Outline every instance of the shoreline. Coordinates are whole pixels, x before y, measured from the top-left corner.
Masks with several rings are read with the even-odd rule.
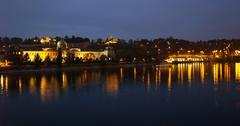
[[[59,67],[58,65],[40,66],[29,65],[21,66],[15,66],[3,68],[0,68],[0,74],[12,73],[16,73],[33,72],[39,72],[56,71],[60,71],[65,70],[63,71],[72,70],[90,69],[95,68],[105,68],[114,67],[118,67],[125,66],[123,67],[138,65],[155,65],[153,64],[137,64],[128,63],[124,64],[83,64],[63,65]]]

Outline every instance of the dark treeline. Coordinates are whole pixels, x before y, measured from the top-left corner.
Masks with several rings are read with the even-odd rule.
[[[114,49],[116,56],[114,61],[121,61],[121,60],[130,62],[139,60],[148,62],[153,61],[159,61],[163,59],[172,54],[184,54],[189,53],[194,54],[198,54],[202,52],[205,54],[211,54],[213,50],[217,50],[222,51],[226,50],[230,52],[233,52],[240,49],[240,39],[220,39],[201,41],[193,41],[178,39],[172,37],[166,38],[161,38],[149,40],[149,39],[128,40],[118,39],[118,42],[114,44],[106,44],[106,40],[102,39],[90,40],[89,38],[85,38],[74,36],[70,37],[66,36],[62,38],[60,37],[53,37],[55,41],[63,40],[69,43],[90,43],[83,49],[102,49],[106,47],[110,46]],[[0,37],[0,41],[1,45],[22,44],[36,44],[36,43],[40,44],[40,38],[37,37],[24,39],[15,37],[10,38],[6,37]]]

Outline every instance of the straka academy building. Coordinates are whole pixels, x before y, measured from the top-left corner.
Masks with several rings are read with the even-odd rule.
[[[46,48],[39,48],[35,50],[33,49],[29,50],[25,49],[21,51],[22,56],[28,55],[31,62],[33,62],[37,54],[38,55],[39,55],[42,60],[46,59],[46,57],[49,57],[52,61],[56,59],[59,54],[60,51],[63,59],[64,58],[65,58],[70,54],[74,55],[75,58],[81,58],[79,59],[90,60],[88,59],[95,60],[99,59],[103,56],[107,58],[110,60],[115,57],[113,56],[115,55],[113,49],[110,47],[106,47],[105,49],[99,50],[94,50],[82,51],[81,49],[77,48],[69,48],[67,42],[63,41],[59,41],[55,46],[56,47]]]

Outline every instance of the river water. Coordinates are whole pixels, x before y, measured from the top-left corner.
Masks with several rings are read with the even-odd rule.
[[[194,63],[192,64],[179,64],[162,67],[157,67],[154,65],[132,65],[101,67],[87,67],[81,68],[50,71],[5,73],[0,75],[0,126],[26,126],[30,125],[37,126],[49,126],[47,125],[66,126],[87,126],[91,125],[112,126],[118,125],[122,126],[129,125],[144,125],[149,126],[156,125],[160,126],[189,125],[195,126],[196,125],[224,125],[228,126],[233,125],[240,126],[240,63]]]

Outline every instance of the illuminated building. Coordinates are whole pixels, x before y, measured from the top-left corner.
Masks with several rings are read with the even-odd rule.
[[[43,60],[45,60],[48,55],[51,60],[52,60],[56,59],[59,53],[59,51],[60,49],[62,54],[62,58],[68,57],[67,56],[68,53],[73,54],[75,58],[90,59],[94,60],[99,59],[104,55],[104,56],[109,57],[109,58],[114,56],[113,51],[111,51],[111,48],[106,48],[105,50],[89,51],[83,51],[78,48],[68,48],[68,44],[64,41],[59,41],[56,45],[56,47],[54,48],[43,48],[36,50],[23,50],[22,52],[22,56],[28,55],[31,62],[33,62],[37,54]]]
[[[235,50],[234,52],[234,56],[240,56],[240,50]]]
[[[7,67],[9,63],[10,62],[6,59],[5,58],[5,53],[4,52],[0,52],[0,68],[3,67]]]
[[[107,45],[114,44],[118,44],[118,41],[120,41],[116,38],[114,38],[111,36],[107,38],[105,44]]]
[[[56,42],[56,39],[55,39],[48,37],[44,37],[40,39],[40,43],[43,44],[50,44],[52,42]]]
[[[30,61],[33,62],[35,58],[36,55],[38,54],[42,60],[46,59],[47,56],[49,56],[51,60],[57,59],[55,58],[58,56],[58,52],[56,51],[52,51],[48,50],[50,51],[46,50],[41,50],[43,51],[23,51],[23,55],[24,57],[27,53],[28,54]]]
[[[184,55],[172,55],[168,57],[165,61],[171,63],[175,63],[190,62],[202,62],[210,60],[208,59],[210,58],[206,55],[198,55],[184,54],[186,55],[182,54]]]

